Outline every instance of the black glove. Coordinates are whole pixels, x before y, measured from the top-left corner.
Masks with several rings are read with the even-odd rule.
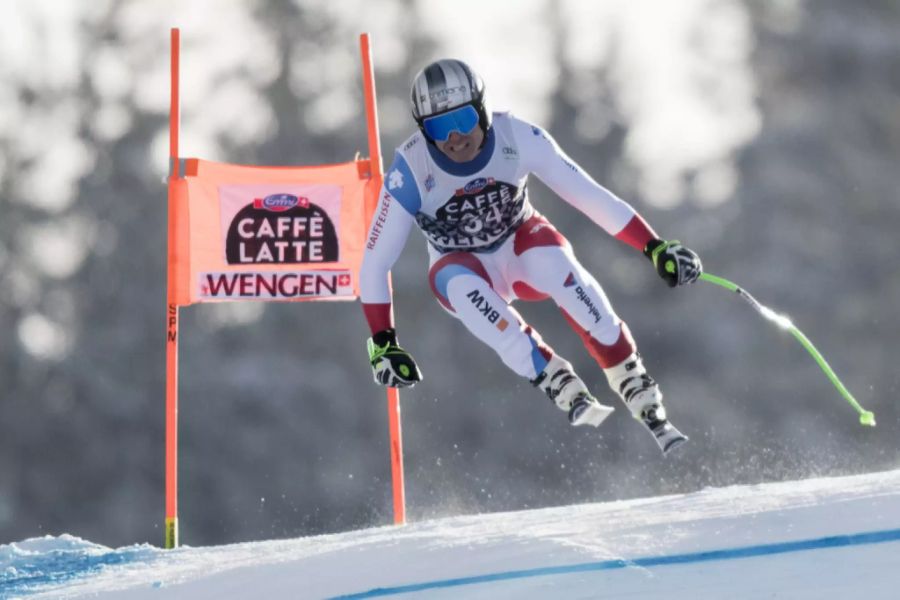
[[[422,380],[422,375],[412,356],[397,344],[396,332],[393,328],[376,332],[367,342],[367,348],[375,382],[386,386],[398,388],[411,387],[417,382]]]
[[[698,279],[702,273],[702,264],[698,255],[691,250],[681,245],[680,241],[666,241],[656,239],[649,241],[643,252],[651,260],[660,276],[671,287],[692,283]]]

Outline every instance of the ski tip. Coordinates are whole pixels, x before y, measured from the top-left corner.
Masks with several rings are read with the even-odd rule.
[[[614,410],[615,408],[597,403],[594,404],[570,416],[570,423],[574,426],[583,426],[587,425],[595,427],[599,427]]]
[[[682,436],[674,438],[668,441],[664,448],[662,448],[663,456],[667,456],[673,451],[687,442],[690,439],[686,436],[682,435]]]

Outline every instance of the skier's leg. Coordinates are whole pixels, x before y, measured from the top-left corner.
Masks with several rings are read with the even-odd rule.
[[[559,408],[569,413],[570,422],[576,425],[585,424],[597,425],[612,411],[607,407],[602,407],[590,396],[581,380],[575,376],[570,364],[552,351],[522,318],[494,289],[490,278],[483,264],[472,253],[458,252],[441,256],[431,267],[429,277],[432,289],[442,306],[461,321],[475,336],[495,350],[506,365],[519,375],[527,378],[547,393]]]
[[[441,257],[431,266],[429,277],[432,290],[442,306],[465,325],[470,332],[493,349],[509,368],[521,376],[533,379],[544,370],[553,353],[536,332],[522,320],[519,314],[506,303],[493,288],[491,280],[484,266],[474,254],[465,252],[455,252]]]
[[[604,369],[623,362],[635,349],[634,342],[627,328],[614,312],[604,292],[597,282],[578,262],[568,241],[542,215],[535,215],[520,227],[516,234],[514,243],[515,267],[512,271],[513,279],[512,287],[519,297],[526,300],[552,297],[560,308],[570,324],[581,336],[589,352]]]
[[[635,417],[647,423],[648,427],[665,421],[665,412],[662,403],[662,395],[657,384],[647,373],[627,325],[617,316],[604,292],[593,276],[576,259],[569,243],[539,214],[522,226],[517,233],[515,244],[517,281],[511,285],[517,293],[523,291],[532,296],[545,295],[553,298],[558,305],[572,328],[579,334],[590,354],[603,369],[611,388],[617,393]]]
[[[514,248],[518,268],[513,270],[516,281],[511,285],[521,299],[552,297],[560,308],[569,323],[582,339],[591,355],[604,370],[622,363],[637,349],[626,324],[619,319],[599,284],[582,266],[577,260],[568,241],[542,216],[536,215],[517,230]]]
[[[549,295],[557,303],[570,325],[582,339],[588,351],[603,370],[611,387],[622,399],[634,416],[640,418],[642,412],[653,405],[661,406],[662,396],[658,386],[647,374],[627,325],[617,317],[600,285],[579,263],[569,247],[555,246],[529,248],[519,257],[529,286]]]

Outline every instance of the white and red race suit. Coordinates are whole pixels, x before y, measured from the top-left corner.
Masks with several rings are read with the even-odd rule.
[[[510,304],[514,300],[553,299],[603,369],[618,365],[636,350],[628,328],[614,312],[601,286],[578,262],[568,241],[531,205],[527,191],[527,176],[532,173],[610,234],[641,251],[651,239],[658,237],[632,207],[598,184],[560,149],[548,132],[506,113],[495,113],[479,154],[469,163],[454,163],[418,131],[397,148],[392,166],[387,170],[378,206],[372,220],[360,274],[361,301],[372,333],[394,326],[388,274],[403,249],[413,222],[419,226],[429,244],[431,288],[442,306],[461,321],[478,338],[495,350],[510,369],[531,381],[543,371],[553,352]]]

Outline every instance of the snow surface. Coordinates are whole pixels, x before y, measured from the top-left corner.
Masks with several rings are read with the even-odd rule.
[[[899,598],[900,590],[900,470],[884,473],[704,490],[698,493],[528,511],[458,517],[307,538],[166,551],[144,544],[114,550],[70,536],[36,538],[0,547],[0,598],[63,598],[168,599],[388,597],[421,598],[720,598]]]

